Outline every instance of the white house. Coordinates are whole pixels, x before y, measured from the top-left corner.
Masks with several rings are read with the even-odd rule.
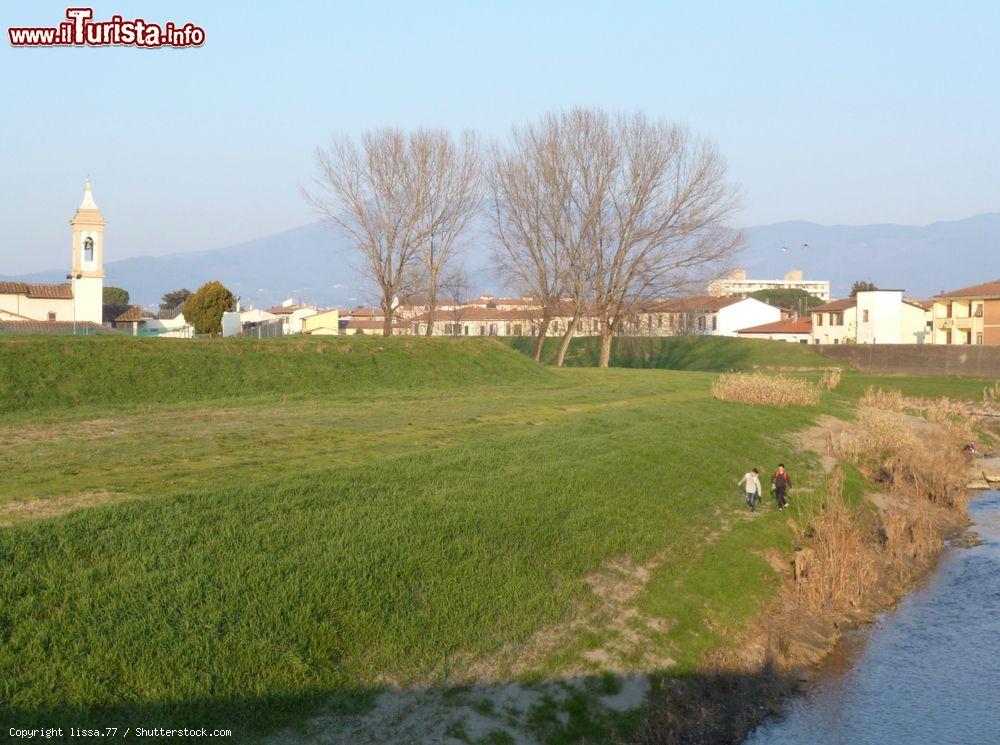
[[[303,324],[304,319],[316,315],[319,311],[313,306],[296,305],[291,299],[287,299],[279,306],[270,308],[267,312],[276,317],[280,318],[282,321],[283,334],[299,334],[305,331]]]
[[[904,298],[902,290],[879,289],[858,292],[854,297],[830,302],[811,309],[812,331],[812,341],[816,344],[839,344],[846,343],[869,344],[919,344],[931,342],[930,313],[926,303]]]
[[[223,338],[236,335],[242,332],[248,327],[257,327],[269,323],[280,324],[280,317],[267,311],[252,308],[242,311],[237,305],[237,310],[224,312],[221,321]]]

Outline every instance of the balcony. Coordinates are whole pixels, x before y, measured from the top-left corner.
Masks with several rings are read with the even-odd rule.
[[[970,317],[953,317],[949,318],[941,318],[935,319],[939,329],[948,330],[952,329],[961,330],[971,330],[974,320]]]

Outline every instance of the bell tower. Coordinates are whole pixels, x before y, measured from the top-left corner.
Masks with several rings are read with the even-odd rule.
[[[72,238],[73,255],[71,281],[72,285],[75,321],[83,322],[90,321],[100,324],[103,319],[103,242],[105,222],[94,200],[89,177],[85,183],[83,199],[70,223],[73,229]]]

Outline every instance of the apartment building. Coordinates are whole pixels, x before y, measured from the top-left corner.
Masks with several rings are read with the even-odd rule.
[[[783,279],[751,279],[747,277],[747,269],[736,269],[730,273],[729,278],[710,281],[708,285],[708,294],[715,296],[737,295],[743,297],[760,290],[775,289],[797,289],[802,290],[824,301],[830,301],[830,282],[823,280],[805,280],[801,270],[793,270],[786,273]]]
[[[1000,279],[943,293],[933,299],[932,322],[933,339],[935,344],[974,345],[1000,345]]]

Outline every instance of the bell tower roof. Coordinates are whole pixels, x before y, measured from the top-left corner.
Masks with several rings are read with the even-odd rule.
[[[83,198],[79,208],[81,210],[97,210],[99,209],[93,197],[91,183],[89,177],[88,177],[85,182]]]

